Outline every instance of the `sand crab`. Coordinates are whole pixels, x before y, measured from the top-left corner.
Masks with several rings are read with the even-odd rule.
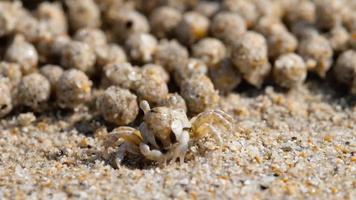
[[[166,163],[168,161],[175,162],[179,157],[180,163],[183,163],[185,155],[188,150],[190,139],[195,140],[207,135],[212,135],[218,143],[220,145],[222,145],[222,134],[230,133],[233,129],[233,118],[221,110],[212,110],[203,112],[189,120],[184,110],[182,109],[174,109],[166,107],[156,107],[151,109],[147,101],[141,101],[140,106],[144,113],[144,121],[137,129],[125,126],[114,129],[106,145],[111,146],[119,145],[118,155],[116,161],[118,165],[127,153],[145,156],[146,159],[162,163]]]

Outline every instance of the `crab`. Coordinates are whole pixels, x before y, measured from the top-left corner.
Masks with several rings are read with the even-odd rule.
[[[105,146],[119,146],[117,153],[116,162],[118,166],[127,153],[138,155],[140,155],[149,160],[165,164],[167,161],[174,162],[179,158],[181,164],[184,163],[184,159],[189,147],[189,143],[191,140],[197,140],[205,136],[212,135],[218,144],[222,146],[223,142],[222,137],[223,134],[230,133],[233,129],[233,118],[226,113],[220,110],[210,110],[201,113],[189,120],[184,110],[185,109],[176,109],[165,107],[159,107],[151,108],[147,101],[141,101],[140,106],[144,113],[144,120],[138,128],[123,126],[117,128],[112,131]]]

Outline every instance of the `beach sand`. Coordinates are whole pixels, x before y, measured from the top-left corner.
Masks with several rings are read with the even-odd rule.
[[[353,199],[356,195],[356,155],[356,114],[355,97],[339,93],[327,83],[313,80],[309,81],[301,87],[286,93],[270,86],[258,91],[254,89],[231,94],[222,100],[220,107],[236,118],[235,132],[225,134],[223,147],[219,148],[209,139],[199,141],[192,144],[184,164],[172,163],[162,166],[147,162],[138,157],[130,157],[117,167],[104,158],[101,142],[106,133],[100,122],[87,113],[73,114],[60,111],[35,117],[31,114],[9,117],[0,121],[0,199],[176,199],[234,199],[238,198],[251,199]]]

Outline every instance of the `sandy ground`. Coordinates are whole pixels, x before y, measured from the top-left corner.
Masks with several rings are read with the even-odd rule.
[[[235,132],[224,135],[224,144],[222,149],[216,148],[209,139],[193,144],[184,164],[174,163],[161,167],[134,157],[128,159],[117,169],[102,157],[102,139],[105,134],[100,119],[96,119],[87,113],[73,114],[59,111],[33,119],[31,114],[18,116],[14,115],[0,122],[0,199],[172,199],[235,199],[240,196],[246,199],[351,199],[356,197],[356,112],[355,97],[338,93],[326,83],[318,81],[309,81],[303,87],[287,92],[268,87],[260,91],[249,90],[226,97],[221,103],[221,107],[236,118]]]

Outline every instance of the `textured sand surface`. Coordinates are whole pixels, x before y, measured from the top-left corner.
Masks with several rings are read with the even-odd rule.
[[[221,151],[208,140],[192,145],[184,164],[174,163],[161,167],[143,161],[139,158],[129,158],[116,170],[102,155],[102,138],[105,134],[100,121],[87,114],[74,114],[59,112],[46,116],[38,116],[31,124],[31,114],[18,117],[14,115],[0,122],[0,199],[137,199],[234,199],[238,197],[249,199],[274,199],[299,199],[304,198],[315,199],[351,199],[356,197],[356,114],[355,97],[341,95],[325,83],[310,81],[303,86],[289,93],[268,87],[260,91],[254,90],[228,96],[221,103],[221,107],[236,117],[236,132],[224,135],[224,144]]]

